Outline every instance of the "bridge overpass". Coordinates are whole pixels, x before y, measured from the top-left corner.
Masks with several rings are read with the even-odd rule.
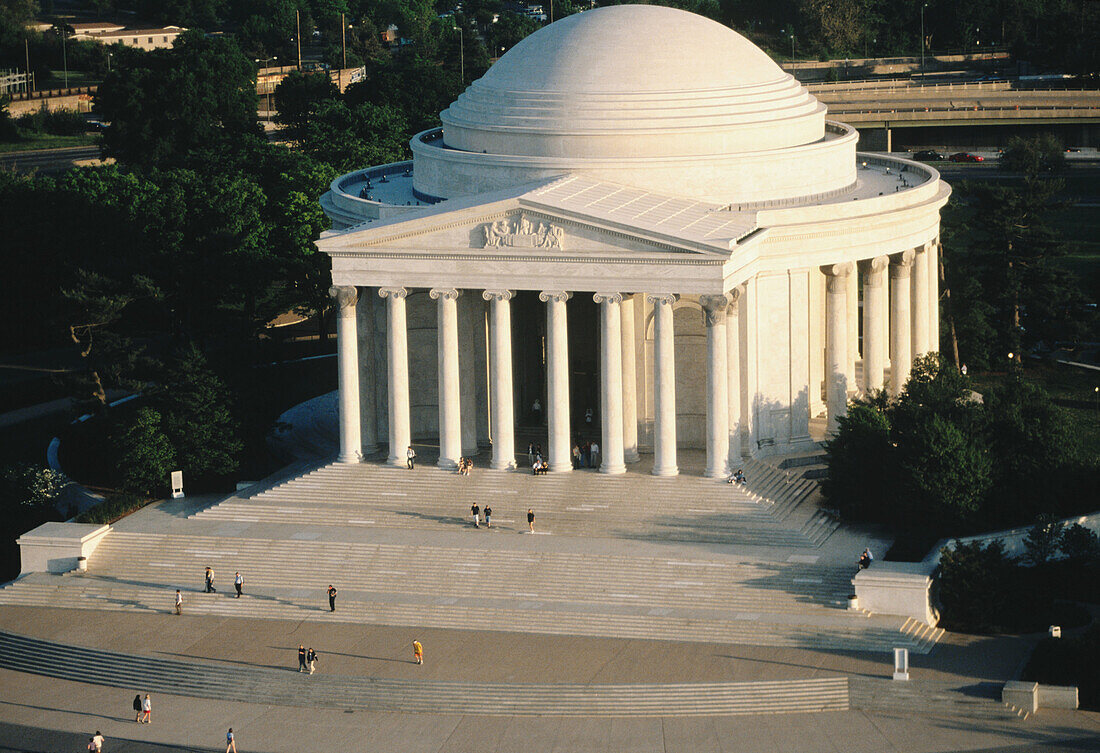
[[[994,146],[1021,131],[1038,128],[1056,130],[1068,144],[1077,146],[1094,145],[1100,135],[1100,91],[1058,88],[1033,88],[1025,82],[1005,81],[924,84],[920,82],[893,80],[822,84],[811,84],[806,88],[828,106],[830,117],[854,126],[861,131],[860,148],[891,151],[897,148],[895,129],[921,129],[920,134],[907,132],[905,140],[912,143],[914,137],[923,138],[923,143],[950,143]]]

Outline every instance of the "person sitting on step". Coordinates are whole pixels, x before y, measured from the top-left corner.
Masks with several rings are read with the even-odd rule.
[[[868,547],[863,552],[860,556],[858,562],[859,569],[865,569],[869,568],[874,558]]]

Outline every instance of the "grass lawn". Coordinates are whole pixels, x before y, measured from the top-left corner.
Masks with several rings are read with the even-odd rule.
[[[1049,393],[1056,404],[1066,412],[1076,435],[1080,439],[1082,448],[1094,461],[1100,457],[1100,411],[1095,390],[1100,384],[1100,372],[1092,371],[1064,365],[1040,363],[1024,363],[1024,374],[1027,379],[1039,384]],[[987,373],[973,376],[972,380],[977,391],[981,392],[983,388],[1000,381],[1004,375]]]
[[[46,134],[37,134],[15,142],[6,142],[0,143],[0,153],[8,153],[15,152],[96,145],[100,143],[100,136],[96,134],[84,134],[76,136],[61,136]]]
[[[1100,302],[1100,206],[1077,205],[1069,207],[1054,214],[1051,219],[1053,226],[1060,231],[1066,243],[1067,254],[1057,260],[1056,265],[1072,272],[1080,279],[1082,288],[1090,302]]]

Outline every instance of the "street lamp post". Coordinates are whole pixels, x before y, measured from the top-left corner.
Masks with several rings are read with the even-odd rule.
[[[921,76],[922,82],[926,75],[925,68],[925,10],[927,7],[927,3],[923,3],[921,7]]]
[[[461,26],[455,25],[454,28],[459,32],[460,38],[460,72],[461,82],[464,86],[465,81],[464,70],[464,35]]]
[[[790,35],[791,43],[791,55],[792,61],[795,56],[795,36],[793,33]]]
[[[65,88],[68,89],[67,55],[66,46],[66,27],[62,23],[61,28],[63,56],[64,80]]]

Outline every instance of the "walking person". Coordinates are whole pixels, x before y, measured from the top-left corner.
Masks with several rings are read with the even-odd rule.
[[[534,533],[534,522],[535,516],[533,512],[533,509],[529,509],[527,513],[527,519],[530,533]]]
[[[232,728],[229,728],[226,737],[226,753],[236,753],[235,736]]]
[[[133,708],[135,711],[135,723],[139,723],[141,718],[142,712],[142,705],[141,698],[140,694],[136,694],[133,703]]]
[[[238,570],[235,575],[234,582],[236,593],[236,598],[240,598],[242,596],[243,584],[243,577]]]
[[[88,750],[97,753],[101,753],[103,744],[105,742],[105,738],[99,730],[96,730],[95,734],[90,739],[88,747]]]
[[[205,593],[211,593],[216,592],[216,588],[214,586],[214,573],[210,567],[206,567],[205,574]]]
[[[597,442],[593,441],[591,444],[590,452],[591,456],[591,463],[592,467],[599,467],[599,460],[600,448]]]
[[[335,603],[337,594],[337,590],[334,586],[330,584],[327,591],[330,608],[330,612],[335,612]]]
[[[415,463],[416,453],[411,445],[407,449],[407,469],[414,469]]]
[[[310,647],[307,654],[307,659],[308,671],[310,675],[314,674],[316,668],[316,664],[318,656],[312,647]]]
[[[300,644],[298,651],[298,660],[299,664],[298,671],[301,672],[305,671],[307,667],[307,652],[303,644]]]
[[[575,443],[572,449],[573,466],[575,470],[576,469],[581,467],[581,453],[580,449],[579,444]]]
[[[182,615],[182,596],[181,592],[178,588],[175,593],[175,599],[174,603],[175,615]]]
[[[487,528],[491,528],[491,518],[492,510],[488,503],[483,510],[484,520]]]
[[[419,640],[414,640],[413,644],[414,662],[419,665],[423,665],[423,647]]]
[[[151,724],[151,699],[149,694],[146,694],[142,702],[142,712],[141,723]]]
[[[472,516],[475,527],[480,527],[479,519],[480,509],[476,502],[472,504],[471,509]]]

